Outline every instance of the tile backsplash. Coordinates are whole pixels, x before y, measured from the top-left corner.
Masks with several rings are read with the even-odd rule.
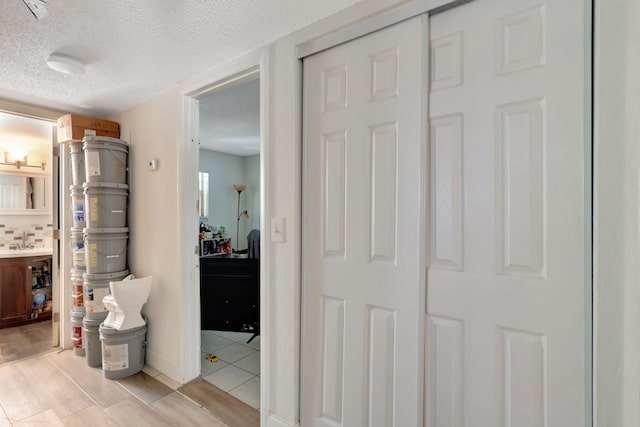
[[[8,249],[14,246],[20,245],[25,231],[27,232],[27,243],[39,248],[47,247],[51,247],[53,231],[53,225],[50,223],[36,223],[36,220],[33,224],[14,223],[14,224],[4,221],[0,226],[0,249]]]

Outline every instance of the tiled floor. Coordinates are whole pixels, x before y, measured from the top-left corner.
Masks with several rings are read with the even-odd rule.
[[[201,377],[205,380],[256,409],[260,408],[260,336],[256,337],[250,343],[246,342],[251,338],[252,334],[248,333],[220,331],[208,331],[202,330],[201,335],[202,358],[201,365]],[[218,362],[212,363],[206,359],[206,353],[212,353],[219,358]]]

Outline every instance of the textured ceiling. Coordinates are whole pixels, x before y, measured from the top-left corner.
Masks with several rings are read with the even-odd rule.
[[[107,117],[153,97],[166,88],[275,40],[359,1],[355,0],[119,0],[48,0],[46,5],[49,15],[41,20],[36,20],[22,0],[1,0],[0,5],[0,98],[101,117]],[[73,55],[87,65],[87,74],[76,76],[61,74],[48,68],[45,61],[52,52]]]
[[[215,92],[199,100],[200,148],[223,152],[240,156],[257,155],[260,151],[259,95],[259,80],[256,79],[230,88]]]

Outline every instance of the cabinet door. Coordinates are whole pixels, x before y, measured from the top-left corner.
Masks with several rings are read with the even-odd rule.
[[[1,268],[0,289],[0,323],[10,323],[13,321],[21,321],[26,320],[31,308],[31,300],[30,285],[27,281],[27,273],[30,268],[24,262],[18,261],[5,261]]]

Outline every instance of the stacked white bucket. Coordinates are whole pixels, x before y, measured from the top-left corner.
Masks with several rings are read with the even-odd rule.
[[[70,230],[70,250],[72,254],[72,267],[70,274],[72,285],[72,308],[70,313],[73,348],[76,355],[84,356],[85,353],[83,339],[82,323],[85,312],[83,293],[83,276],[86,270],[83,230],[85,226],[84,197],[82,188],[85,178],[84,156],[81,143],[70,143],[70,152],[72,167],[72,180],[73,184],[70,188],[71,206],[73,221],[73,226]]]
[[[77,235],[81,223],[79,210],[82,210],[84,223],[81,232],[84,258],[76,263],[76,253],[74,253],[74,269],[77,277],[77,269],[84,267],[82,274],[82,299],[84,307],[84,317],[82,321],[84,348],[89,366],[101,366],[102,362],[101,344],[99,338],[99,327],[108,314],[102,300],[109,292],[109,281],[119,281],[128,276],[127,263],[128,232],[127,215],[128,187],[127,183],[128,145],[125,141],[108,137],[92,136],[83,138],[80,154],[78,145],[72,144],[71,155],[73,175],[72,202],[74,213],[74,225],[72,236]],[[79,244],[72,247],[79,252]],[[82,198],[77,194],[81,190]]]

